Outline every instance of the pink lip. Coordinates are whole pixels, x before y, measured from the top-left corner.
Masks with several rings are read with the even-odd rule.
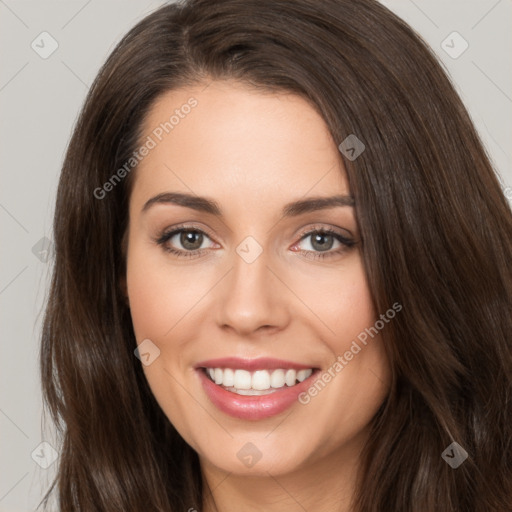
[[[272,359],[245,360],[234,358],[228,358],[205,361],[195,367],[205,392],[213,404],[221,411],[236,418],[255,421],[271,417],[281,413],[298,401],[299,394],[303,392],[311,385],[312,380],[319,373],[315,369],[310,377],[292,387],[285,386],[267,395],[253,396],[240,395],[226,390],[209,379],[204,368],[226,368],[245,369],[252,371],[259,369],[274,369],[278,368],[307,369],[313,367]]]
[[[265,369],[297,369],[295,370],[314,368],[314,366],[301,364],[293,362],[271,358],[246,359],[234,357],[228,357],[203,361],[196,364],[196,369],[201,368],[222,368],[243,369],[249,371],[253,371]]]

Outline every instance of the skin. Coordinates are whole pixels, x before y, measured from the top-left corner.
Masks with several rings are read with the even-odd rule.
[[[201,360],[231,356],[246,358],[275,357],[327,370],[366,327],[373,326],[381,312],[374,311],[358,243],[349,249],[332,237],[331,258],[311,259],[323,251],[313,244],[314,236],[301,236],[308,231],[331,228],[356,242],[360,239],[353,206],[337,206],[284,219],[281,213],[284,204],[301,199],[350,194],[341,157],[322,117],[302,98],[291,94],[263,92],[229,80],[171,91],[157,99],[144,122],[143,140],[176,109],[193,97],[199,102],[145,157],[137,168],[129,205],[126,287],[137,343],[149,338],[161,352],[144,370],[148,383],[164,413],[200,458],[203,477],[213,493],[215,505],[207,494],[205,511],[265,510],[270,511],[349,511],[361,450],[370,432],[367,426],[387,395],[390,378],[389,363],[378,334],[306,406],[297,402],[283,413],[257,422],[234,418],[218,410],[205,395],[194,367]],[[155,241],[164,231],[183,223],[206,232],[201,245],[202,253],[190,258],[176,257]],[[163,192],[182,192],[215,199],[224,214],[220,217],[170,203],[156,203],[143,212],[145,202]],[[263,252],[249,265],[235,250],[248,235],[255,239]],[[261,452],[261,459],[249,469],[236,454],[249,441]],[[165,244],[186,252],[178,234]]]

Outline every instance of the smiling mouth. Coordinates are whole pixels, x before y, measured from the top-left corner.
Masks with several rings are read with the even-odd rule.
[[[284,388],[288,388],[293,387],[307,379],[319,369],[315,368],[303,369],[298,370],[292,369],[281,369],[248,371],[242,369],[203,367],[202,370],[209,380],[226,390],[239,395],[250,396],[258,396],[272,394]]]

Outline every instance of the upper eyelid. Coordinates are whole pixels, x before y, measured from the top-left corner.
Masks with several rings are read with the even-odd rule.
[[[348,238],[339,232],[344,231],[348,233],[350,237],[354,237],[350,230],[344,228],[329,226],[317,224],[318,225],[313,225],[303,229],[304,230],[300,230],[298,236],[303,237],[317,231],[321,232],[324,231],[330,232],[330,234],[337,234],[345,238]]]
[[[197,227],[193,225],[185,224],[187,225],[178,225],[171,228],[162,230],[160,235],[157,236],[157,239],[169,236],[169,237],[174,236],[179,233],[183,231],[196,231],[206,235],[213,241],[213,236],[209,232],[209,231],[201,227]]]

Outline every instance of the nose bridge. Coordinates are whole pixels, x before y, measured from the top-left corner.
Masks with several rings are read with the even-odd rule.
[[[263,326],[282,327],[285,317],[285,309],[281,301],[284,293],[276,293],[277,281],[267,266],[271,263],[268,252],[252,237],[248,237],[237,246],[232,258],[232,269],[227,276],[222,291],[223,297],[221,302],[219,322],[221,326],[230,326],[240,333],[247,334]]]

